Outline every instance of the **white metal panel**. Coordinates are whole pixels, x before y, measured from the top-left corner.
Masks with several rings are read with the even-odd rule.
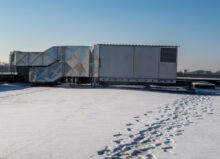
[[[172,63],[160,62],[160,69],[159,67],[160,71],[159,78],[162,79],[176,79],[177,69],[177,63]]]
[[[99,69],[100,77],[121,77],[132,78],[133,76],[133,47],[131,46],[120,46],[100,45],[99,51],[100,55],[100,65],[99,63],[100,68]]]
[[[137,78],[146,78],[157,79],[159,75],[159,62],[160,52],[160,48],[154,47],[135,47],[134,64],[134,77]]]

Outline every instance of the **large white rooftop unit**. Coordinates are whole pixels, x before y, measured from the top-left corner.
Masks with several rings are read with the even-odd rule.
[[[98,44],[94,46],[92,54],[93,63],[94,67],[92,69],[93,77],[97,77],[100,81],[117,81],[138,82],[162,82],[175,83],[177,70],[177,56],[178,46],[171,46],[149,45],[116,45]]]

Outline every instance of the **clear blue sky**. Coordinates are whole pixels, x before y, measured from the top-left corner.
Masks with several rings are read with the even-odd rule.
[[[32,51],[42,51],[54,45],[92,45],[96,43],[146,44],[179,45],[179,60],[178,69],[181,70],[186,67],[189,70],[203,69],[216,71],[220,69],[220,0],[12,0],[0,0],[0,61],[8,61],[9,52],[13,50]]]

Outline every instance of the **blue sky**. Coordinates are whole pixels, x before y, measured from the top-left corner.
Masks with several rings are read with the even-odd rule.
[[[216,71],[220,69],[220,1],[216,0],[12,0],[0,0],[0,61],[8,61],[9,52],[14,50],[31,51],[42,51],[54,45],[92,45],[96,43],[145,44],[179,45],[178,70],[186,68],[189,70],[203,69]]]

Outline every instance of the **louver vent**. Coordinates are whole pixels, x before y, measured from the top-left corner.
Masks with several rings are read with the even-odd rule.
[[[177,49],[175,48],[161,48],[161,51],[160,62],[163,62],[176,63],[177,51]]]

